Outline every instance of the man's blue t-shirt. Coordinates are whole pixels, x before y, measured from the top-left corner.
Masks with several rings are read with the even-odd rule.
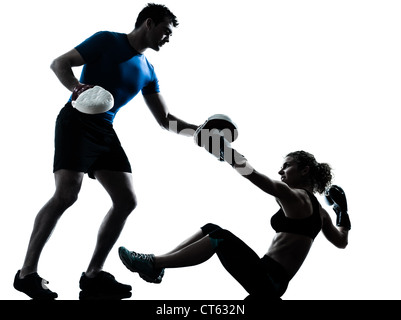
[[[141,91],[143,95],[160,92],[157,78],[153,67],[148,61],[144,55],[139,53],[134,49],[130,45],[126,34],[113,32],[102,31],[95,34],[87,39],[75,48],[81,55],[85,61],[80,78],[80,82],[85,84],[98,85],[111,92],[114,98],[114,107],[109,111],[101,115],[106,120],[112,123],[116,114],[120,108],[126,104]]]

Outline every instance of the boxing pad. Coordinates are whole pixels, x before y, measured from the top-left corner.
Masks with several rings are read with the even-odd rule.
[[[74,88],[72,99],[72,106],[82,113],[91,114],[96,114],[103,113],[110,110],[114,105],[114,99],[111,93],[103,88],[99,86],[87,85],[79,85]]]
[[[221,135],[230,143],[236,140],[238,136],[238,130],[236,125],[227,115],[221,114],[215,114],[207,119],[204,124],[198,127],[194,135],[195,143],[199,146],[204,146],[208,142],[211,135],[211,130],[216,129],[218,130],[220,135]]]
[[[344,192],[342,188],[336,185],[331,185],[325,192],[325,197],[327,202],[331,207],[332,205],[334,210],[337,216],[336,225],[341,226],[349,230],[351,229],[351,225],[349,217],[347,210],[348,210],[346,197]]]

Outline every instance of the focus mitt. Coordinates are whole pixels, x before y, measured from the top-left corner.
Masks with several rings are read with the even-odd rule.
[[[236,124],[227,116],[223,114],[215,114],[207,119],[204,124],[198,127],[195,132],[194,137],[195,143],[199,146],[203,147],[207,143],[209,142],[209,138],[211,137],[213,129],[217,129],[222,136],[230,143],[236,140],[238,136],[238,130]]]

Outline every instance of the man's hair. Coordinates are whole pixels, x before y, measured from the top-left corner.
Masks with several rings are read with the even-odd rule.
[[[138,16],[135,24],[135,28],[139,28],[148,18],[152,19],[152,20],[155,24],[156,25],[164,21],[166,18],[169,19],[174,27],[177,27],[179,23],[178,22],[176,17],[165,5],[150,3],[148,3],[146,7],[140,12]]]

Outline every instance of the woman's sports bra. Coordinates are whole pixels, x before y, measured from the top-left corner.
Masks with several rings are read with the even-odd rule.
[[[306,218],[299,219],[289,218],[285,216],[284,212],[281,208],[277,213],[272,216],[271,221],[271,225],[273,229],[277,232],[284,232],[303,235],[307,236],[314,239],[320,231],[322,226],[322,221],[320,215],[319,205],[318,201],[314,195],[307,191],[309,197],[312,203],[313,209],[312,215]]]

